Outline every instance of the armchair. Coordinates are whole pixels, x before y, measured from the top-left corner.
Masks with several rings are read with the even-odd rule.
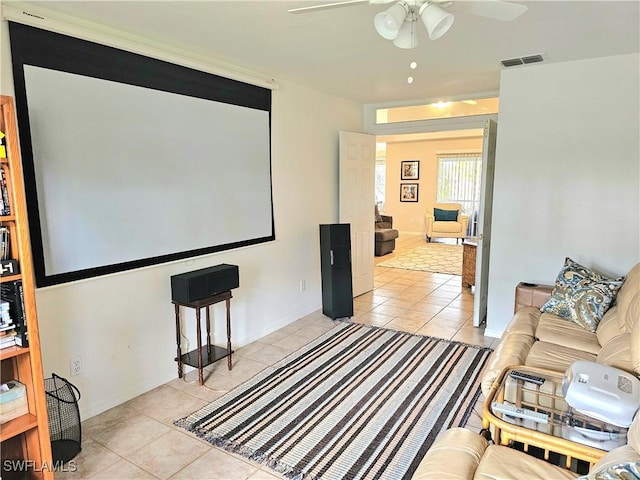
[[[466,235],[469,217],[461,214],[462,208],[460,204],[456,203],[431,203],[427,205],[424,218],[425,222],[426,236],[427,241],[430,242],[432,238],[449,238],[464,239]],[[438,215],[434,214],[434,209],[439,209]],[[450,213],[457,210],[457,214]]]

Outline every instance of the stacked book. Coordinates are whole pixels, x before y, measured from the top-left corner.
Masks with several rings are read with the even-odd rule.
[[[15,329],[15,325],[12,320],[10,314],[10,306],[9,302],[2,301],[0,304],[0,349],[10,347],[16,344],[17,333]]]
[[[10,231],[8,226],[4,225],[0,225],[0,260],[7,260],[10,258],[11,250],[11,244]]]
[[[0,215],[4,216],[11,215],[11,210],[10,206],[9,199],[6,174],[4,168],[0,168]]]
[[[27,322],[25,314],[23,290],[22,281],[18,280],[16,281],[0,283],[0,291],[2,299],[3,309],[6,308],[8,321],[0,326],[0,332],[7,331],[8,333],[3,336],[12,337],[13,343],[8,339],[0,338],[0,347],[15,345],[26,347],[28,346],[28,337]],[[4,307],[5,302],[8,306]],[[4,323],[4,315],[2,318]]]

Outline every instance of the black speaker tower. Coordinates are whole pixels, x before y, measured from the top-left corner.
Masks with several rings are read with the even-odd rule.
[[[320,224],[320,242],[323,314],[333,319],[353,316],[353,300],[351,254],[350,224]]]

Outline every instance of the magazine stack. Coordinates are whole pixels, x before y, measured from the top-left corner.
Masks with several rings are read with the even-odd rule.
[[[0,348],[7,348],[16,345],[16,339],[17,333],[15,329],[15,325],[10,315],[10,306],[9,302],[2,301],[0,304]]]

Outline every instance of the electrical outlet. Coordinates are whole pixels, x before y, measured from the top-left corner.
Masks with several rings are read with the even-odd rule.
[[[306,282],[305,280],[301,280],[300,283],[300,292],[302,292],[306,290]]]
[[[77,356],[73,356],[70,360],[70,372],[71,376],[75,376],[81,374],[82,372],[82,367],[81,356],[79,355],[75,355]]]

